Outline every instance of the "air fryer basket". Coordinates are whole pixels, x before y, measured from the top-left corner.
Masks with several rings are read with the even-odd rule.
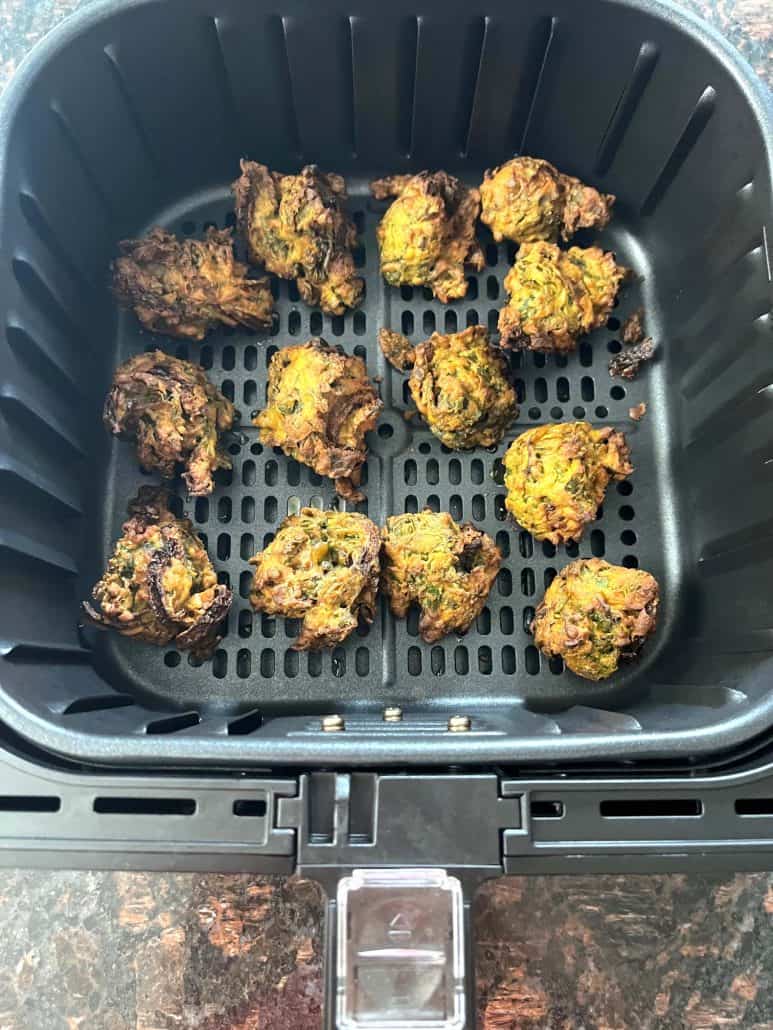
[[[3,550],[0,680],[0,720],[44,749],[103,763],[233,764],[430,763],[688,756],[732,746],[769,727],[773,713],[773,535],[771,285],[764,227],[771,210],[770,114],[736,55],[665,7],[648,2],[404,3],[285,1],[281,8],[235,0],[143,0],[97,5],[38,49],[3,100],[0,161],[3,390],[0,396],[0,540]],[[405,382],[380,356],[375,333],[382,324],[403,330],[414,340],[479,322],[494,327],[512,251],[483,236],[487,262],[462,301],[443,307],[418,289],[390,290],[380,279],[374,230],[384,206],[369,199],[367,181],[388,172],[445,167],[471,183],[514,152],[538,155],[618,196],[613,223],[598,239],[641,277],[623,293],[613,319],[568,357],[517,356],[521,417],[498,449],[451,454],[424,428],[405,421]],[[371,375],[383,377],[384,416],[372,437],[363,509],[379,524],[390,514],[429,506],[475,522],[496,538],[506,558],[486,609],[466,636],[425,645],[413,619],[397,623],[383,609],[370,629],[329,654],[291,651],[296,625],[251,613],[247,558],[267,540],[293,505],[333,503],[331,483],[259,443],[249,415],[264,402],[267,363],[275,348],[319,334],[366,358]],[[220,576],[236,594],[226,637],[210,663],[77,628],[78,604],[100,573],[141,475],[129,446],[108,438],[100,423],[101,402],[116,363],[155,345],[201,362],[242,412],[242,427],[231,447],[234,463],[209,499],[178,499],[206,539]],[[290,282],[277,283],[278,326],[272,335],[222,330],[191,346],[141,333],[133,315],[117,314],[107,291],[107,267],[119,239],[159,224],[185,235],[233,222],[229,189],[243,155],[289,171],[310,160],[346,176],[359,235],[358,261],[368,289],[362,308],[337,319],[305,307]],[[574,549],[542,546],[504,517],[501,459],[511,438],[529,425],[580,418],[625,429],[632,445],[635,474],[607,495],[603,515]],[[649,569],[662,583],[662,619],[640,662],[604,684],[584,684],[538,654],[526,630],[531,614],[551,576],[577,553]],[[606,366],[623,318],[643,302],[658,361],[631,384],[609,378]],[[346,732],[323,734],[319,716],[343,713]],[[446,732],[453,714],[471,715],[470,733]],[[384,705],[402,706],[402,724],[383,723]],[[638,424],[627,413],[642,400],[648,413]]]

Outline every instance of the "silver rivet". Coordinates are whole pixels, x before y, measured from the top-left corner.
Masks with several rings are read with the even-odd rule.
[[[383,714],[383,718],[385,722],[398,722],[402,721],[403,715],[402,708],[395,706],[385,707]]]
[[[334,714],[323,717],[321,721],[321,729],[325,732],[339,732],[345,730],[345,719],[340,715]]]
[[[463,715],[457,715],[449,718],[448,723],[448,730],[451,732],[466,732],[470,730],[471,726],[471,720],[469,716]]]

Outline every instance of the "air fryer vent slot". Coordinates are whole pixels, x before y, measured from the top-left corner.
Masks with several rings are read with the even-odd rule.
[[[52,813],[59,812],[61,807],[61,798],[54,796],[11,796],[5,795],[0,797],[0,812],[29,813]]]
[[[100,814],[125,815],[151,815],[168,816],[172,815],[191,816],[196,813],[196,803],[194,799],[114,796],[94,798],[93,807],[94,812]]]
[[[663,798],[661,799],[625,799],[605,800],[600,802],[600,814],[607,818],[645,818],[698,817],[703,814],[703,805],[701,801],[696,799],[679,799]]]

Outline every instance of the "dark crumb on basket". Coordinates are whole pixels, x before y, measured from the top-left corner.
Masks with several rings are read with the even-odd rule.
[[[641,342],[622,351],[610,359],[608,368],[610,376],[618,376],[629,380],[635,378],[643,364],[653,358],[656,348],[655,344],[651,337],[645,337]]]
[[[644,309],[640,307],[630,315],[623,325],[621,336],[623,342],[630,345],[639,343],[644,338],[644,330],[643,326],[644,318]]]
[[[644,401],[636,405],[629,408],[629,417],[633,420],[638,422],[644,417],[647,411],[647,405]]]

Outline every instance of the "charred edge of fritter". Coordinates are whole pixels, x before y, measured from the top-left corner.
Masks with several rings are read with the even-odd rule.
[[[222,638],[218,632],[218,628],[230,611],[233,597],[232,591],[224,585],[218,584],[215,588],[213,600],[208,608],[193,625],[175,637],[175,643],[179,650],[190,651],[194,657],[203,659],[209,657]]]

